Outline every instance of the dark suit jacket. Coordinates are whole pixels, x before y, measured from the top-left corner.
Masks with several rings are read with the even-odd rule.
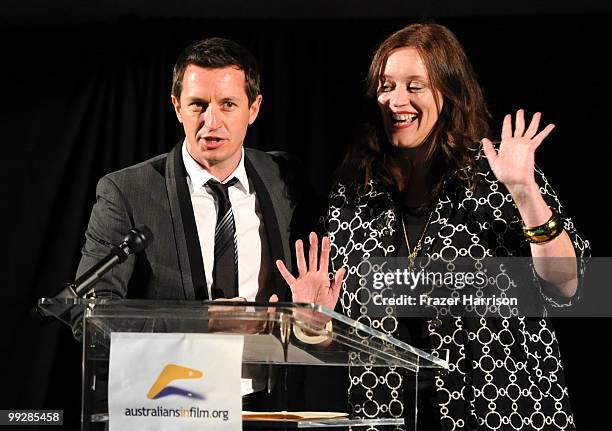
[[[107,254],[111,246],[119,244],[126,233],[132,228],[145,225],[153,232],[154,240],[141,254],[131,256],[104,276],[93,288],[102,295],[112,293],[122,297],[154,299],[208,299],[204,270],[196,226],[183,163],[180,143],[168,153],[104,176],[97,184],[97,199],[91,214],[77,275],[81,274]],[[268,153],[245,148],[245,166],[247,174],[253,182],[263,215],[271,260],[271,283],[258,293],[257,300],[267,301],[271,293],[276,293],[281,301],[290,299],[289,290],[274,265],[275,259],[281,259],[292,269],[291,251],[294,238],[302,233],[298,219],[309,220],[296,209],[303,193],[298,185],[305,182],[297,177],[295,168],[284,153]]]

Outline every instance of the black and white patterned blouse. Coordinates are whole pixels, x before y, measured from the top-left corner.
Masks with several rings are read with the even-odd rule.
[[[424,321],[423,330],[433,353],[446,348],[449,352],[450,372],[444,375],[440,373],[433,378],[435,389],[434,396],[443,430],[485,429],[490,430],[570,430],[575,428],[555,334],[548,319],[523,317],[502,318],[482,317],[443,317]],[[372,307],[371,286],[365,283],[358,273],[358,266],[365,259],[397,256],[397,226],[402,213],[387,191],[375,180],[359,190],[354,184],[337,183],[330,193],[326,227],[332,245],[331,254],[332,272],[344,266],[348,268],[340,296],[342,311],[348,316],[367,325],[401,339],[397,318],[392,311],[383,316],[374,316],[367,311]],[[433,209],[423,235],[423,247],[419,255],[439,259],[441,255],[463,257],[530,256],[530,246],[524,240],[520,215],[508,191],[495,177],[482,151],[477,156],[476,188],[472,191],[461,181],[448,180]],[[349,399],[354,415],[364,417],[403,417],[404,411],[401,383],[406,377],[400,370],[352,367],[350,371]],[[543,197],[550,207],[557,210],[571,239],[578,257],[588,257],[590,253],[589,242],[580,236],[542,172],[536,168],[536,179]],[[547,297],[541,289],[534,289],[537,306],[568,306],[572,301],[562,301]],[[585,268],[580,262],[579,274],[581,279]]]

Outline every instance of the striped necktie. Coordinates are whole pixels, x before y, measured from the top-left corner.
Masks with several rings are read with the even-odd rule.
[[[214,255],[213,280],[211,291],[213,299],[222,298],[233,298],[238,296],[238,258],[235,223],[229,198],[228,188],[237,183],[238,179],[235,177],[223,184],[215,180],[211,179],[206,183],[210,188],[216,197],[218,205],[217,219],[215,232]]]

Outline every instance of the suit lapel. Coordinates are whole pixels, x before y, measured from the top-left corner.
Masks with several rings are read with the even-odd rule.
[[[288,228],[284,222],[283,212],[280,206],[287,205],[285,200],[276,198],[282,191],[278,184],[283,184],[277,177],[275,182],[265,176],[268,171],[261,168],[253,154],[247,150],[245,154],[245,167],[248,177],[252,180],[264,221],[265,229],[268,242],[270,261],[270,274],[272,283],[264,287],[263,291],[258,292],[257,301],[266,301],[275,292],[278,296],[280,301],[287,299],[287,287],[284,280],[276,268],[275,261],[281,258],[290,268],[291,262],[291,256],[286,245],[289,241]]]
[[[185,297],[187,299],[209,300],[199,239],[190,195],[187,180],[187,176],[182,159],[182,141],[169,152],[166,164],[166,183],[178,256]]]

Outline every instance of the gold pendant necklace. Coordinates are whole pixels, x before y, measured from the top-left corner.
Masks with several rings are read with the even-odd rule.
[[[433,213],[433,209],[429,215],[428,219],[424,227],[420,237],[415,246],[413,250],[411,250],[407,234],[407,231],[404,220],[404,213],[401,214],[401,218],[404,236],[405,242],[407,246],[409,255],[408,256],[409,263],[412,268],[413,263],[418,254],[421,250],[424,237],[428,226],[431,220],[431,217]]]

